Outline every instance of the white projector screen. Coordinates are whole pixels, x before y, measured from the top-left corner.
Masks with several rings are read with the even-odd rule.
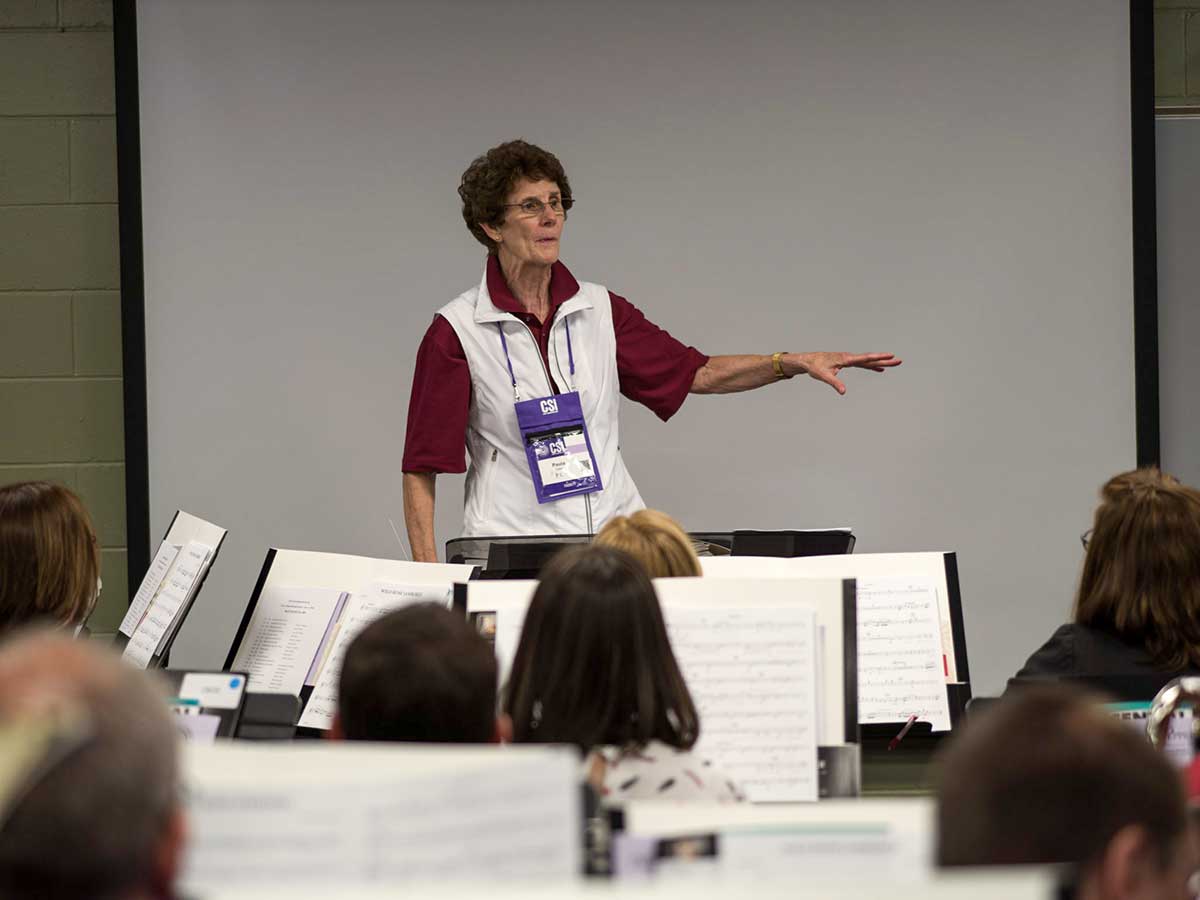
[[[564,232],[563,258],[576,275],[625,295],[655,322],[709,354],[821,349],[897,352],[906,362],[892,373],[849,372],[846,397],[805,378],[734,397],[692,397],[667,425],[629,401],[622,406],[623,455],[646,500],[696,530],[853,525],[861,552],[957,550],[975,693],[993,693],[1067,615],[1098,485],[1135,462],[1129,19],[1127,0],[860,2],[426,2],[283,0],[155,0],[137,5],[151,533],[159,536],[177,507],[229,527],[229,538],[177,643],[173,664],[211,666],[223,660],[268,546],[381,556],[399,555],[388,518],[403,532],[400,465],[414,352],[437,307],[479,281],[485,256],[461,221],[456,186],[466,164],[489,147],[518,135],[553,150],[565,164],[578,200]],[[462,476],[438,479],[438,545],[459,532]]]
[[[1200,244],[1200,175],[1195,164],[1200,155],[1200,119],[1192,118],[1160,119],[1156,124],[1157,221],[1158,253],[1157,257],[1161,401],[1162,467],[1191,485],[1200,484],[1200,418],[1196,414],[1196,397],[1200,382],[1200,359],[1195,350],[1195,340],[1200,331],[1200,305],[1196,301],[1197,268],[1196,249]]]

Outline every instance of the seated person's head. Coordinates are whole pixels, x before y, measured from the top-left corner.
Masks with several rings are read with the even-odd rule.
[[[1061,686],[1032,687],[1007,697],[966,724],[964,732],[953,739],[941,760],[938,805],[938,863],[944,866],[1068,863],[1078,864],[1080,900],[1095,898],[1182,898],[1195,861],[1186,830],[1185,802],[1180,777],[1168,760],[1127,724],[1112,719],[1087,696]]]
[[[1153,660],[1164,670],[1200,669],[1200,492],[1155,469],[1140,469],[1115,476],[1104,485],[1088,542],[1075,608],[1075,622],[1106,631],[1145,648]]]
[[[0,807],[0,896],[7,898],[88,898],[92,900],[169,897],[181,858],[185,832],[177,760],[177,730],[165,696],[147,676],[91,643],[72,640],[61,634],[33,633],[16,637],[0,647],[0,730],[28,735],[53,722],[61,732],[50,751],[8,791],[10,799]]]
[[[643,568],[629,554],[613,548],[593,545],[563,551],[546,564],[526,616],[505,694],[505,710],[512,719],[515,742],[573,743],[587,749],[598,746],[639,747],[655,739],[680,749],[690,749],[699,735],[697,711],[674,655],[654,589]]]
[[[424,603],[401,608],[374,621],[355,637],[346,652],[340,672],[338,714],[330,736],[354,740],[462,743],[488,743],[508,738],[507,720],[497,717],[497,665],[492,646],[465,621],[464,617],[436,604]]]
[[[595,543],[626,551],[641,563],[651,577],[700,576],[702,572],[698,557],[687,534],[675,520],[663,512],[648,509],[639,511],[629,516],[619,516],[609,520],[595,537]]]
[[[99,594],[99,554],[96,537],[86,511],[78,497],[65,487],[45,482],[25,482],[0,487],[0,632],[31,622],[74,626],[83,624],[91,613]]]

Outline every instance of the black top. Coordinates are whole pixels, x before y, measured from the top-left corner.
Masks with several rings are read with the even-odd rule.
[[[1153,661],[1144,647],[1126,642],[1113,634],[1087,626],[1075,624],[1066,624],[1059,627],[1047,642],[1031,655],[1014,679],[1058,678],[1073,676],[1126,676],[1131,675],[1160,676],[1164,683],[1174,677],[1196,673],[1192,670],[1174,672],[1160,668]]]

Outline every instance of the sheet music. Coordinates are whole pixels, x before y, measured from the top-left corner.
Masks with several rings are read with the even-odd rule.
[[[335,606],[334,611],[318,646],[317,652],[305,677],[304,686],[314,686],[318,677],[321,667],[336,635],[346,606],[352,595],[344,592]]]
[[[158,592],[181,547],[163,540],[135,595],[119,628],[119,632],[131,638],[154,597]]]
[[[185,602],[190,600],[199,588],[202,573],[212,557],[214,548],[194,540],[189,542],[177,558],[172,572],[168,579],[168,587],[151,603],[151,612],[164,603],[170,615],[156,651],[157,655],[162,655],[171,636],[178,625],[178,615]]]
[[[195,588],[200,574],[213,549],[196,541],[191,541],[178,554],[168,575],[137,626],[122,654],[125,660],[141,668],[146,668],[153,657],[164,649],[165,640],[178,613]]]
[[[1167,726],[1166,741],[1162,748],[1167,757],[1180,769],[1186,769],[1193,761],[1196,755],[1193,737],[1193,724],[1195,712],[1191,706],[1182,706],[1175,709]],[[1104,707],[1112,717],[1125,723],[1143,738],[1146,738],[1146,727],[1152,705],[1151,701],[1124,701],[1104,704]]]
[[[945,684],[945,667],[937,593],[930,580],[919,578],[865,578],[857,581],[858,636],[859,718],[862,723],[902,723],[915,714],[920,721],[929,721],[936,732],[951,729],[949,706]]]
[[[184,759],[190,835],[182,887],[197,894],[238,886],[327,885],[330,897],[357,885],[404,880],[480,879],[480,883],[503,883],[516,878],[577,878],[580,865],[580,804],[576,753],[562,748],[417,748],[407,745],[371,746],[341,743],[316,746],[286,744],[249,748],[235,746],[188,747]]]
[[[298,696],[331,618],[343,592],[336,589],[267,586],[263,590],[234,660],[232,670],[247,672],[255,691],[289,693]]]
[[[494,646],[498,664],[498,678],[501,685],[507,682],[516,653],[523,625],[524,613],[518,614],[512,611],[502,610],[496,612]]]
[[[664,604],[663,610],[673,649],[700,714],[701,726],[697,752],[710,757],[742,787],[751,801],[814,801],[818,798],[816,680],[817,643],[814,611],[802,606],[786,608],[718,608]]]
[[[424,584],[402,584],[375,582],[369,591],[356,593],[349,597],[331,639],[324,659],[320,664],[314,690],[297,725],[328,730],[332,725],[336,709],[340,672],[346,649],[359,632],[372,622],[389,612],[414,603],[431,602],[447,605],[452,597],[453,586]]]

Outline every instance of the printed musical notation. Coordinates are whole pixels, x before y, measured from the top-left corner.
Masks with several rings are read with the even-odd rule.
[[[671,643],[702,720],[697,752],[712,758],[740,784],[752,801],[816,800],[818,785],[816,758],[816,663],[817,649],[815,615],[810,608],[712,608],[664,603],[663,608]]]
[[[154,565],[159,565],[161,559],[171,558],[168,572],[146,606],[145,612],[136,625],[122,655],[126,661],[141,668],[146,668],[154,656],[162,654],[173,631],[180,612],[194,592],[201,572],[212,553],[212,548],[192,540],[178,553],[170,553],[163,549],[171,546],[164,543]]]
[[[403,880],[433,883],[448,877],[482,879],[569,879],[580,868],[578,762],[572,752],[559,748],[507,748],[505,752],[390,746],[386,754],[363,746],[307,747],[284,743],[247,752],[238,746],[190,747],[184,759],[190,833],[189,853],[182,881],[189,893],[204,894],[236,887],[246,891],[270,886],[303,884],[326,886],[328,896],[340,896],[354,886]]]
[[[367,626],[385,614],[411,604],[423,602],[447,603],[451,589],[443,585],[414,584],[410,585],[377,582],[367,591],[361,591],[349,596],[341,612],[340,618],[325,641],[323,652],[319,649],[313,667],[315,671],[314,690],[297,725],[329,730],[336,714],[338,687],[343,658],[351,642]]]
[[[257,691],[288,693],[299,695],[338,604],[345,594],[337,589],[269,586],[263,590],[239,648],[232,669],[249,673],[251,683]]]
[[[752,801],[797,801],[818,799],[818,777],[816,757],[818,721],[816,671],[819,647],[814,613],[810,607],[712,607],[666,601],[661,604],[671,644],[702,720],[698,752],[709,757],[740,784]],[[495,646],[503,683],[507,678],[519,639],[525,611],[524,605],[503,604],[494,609],[483,599],[476,610],[494,616]]]
[[[141,622],[154,597],[158,594],[181,548],[164,540],[161,544],[133,599],[119,627],[119,631],[127,636],[132,637],[137,627]]]
[[[859,717],[861,723],[906,722],[911,715],[931,723],[935,731],[949,730],[950,724],[937,593],[929,580],[909,578],[866,578],[857,580]]]

